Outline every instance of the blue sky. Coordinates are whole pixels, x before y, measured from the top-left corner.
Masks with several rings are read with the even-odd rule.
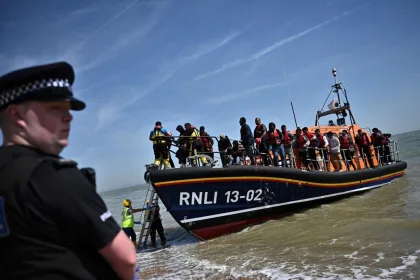
[[[130,0],[72,1],[51,0],[37,1],[16,0],[1,3],[0,32],[0,74],[16,68],[61,60],[69,61],[76,70],[75,94],[88,103],[84,112],[75,112],[69,146],[62,155],[79,161],[79,166],[93,166],[97,171],[99,191],[143,182],[144,165],[153,161],[152,147],[147,135],[158,119],[174,134],[176,125],[190,122],[198,127],[204,125],[211,135],[226,134],[234,139],[239,137],[239,117],[244,116],[252,123],[257,115],[266,124],[276,118],[278,126],[285,123],[290,129],[294,127],[288,92],[289,87],[299,126],[314,125],[315,111],[323,104],[333,82],[331,68],[337,67],[339,80],[344,81],[357,123],[364,127],[379,127],[382,131],[397,133],[419,129],[420,120],[416,117],[420,71],[418,67],[420,38],[416,29],[420,25],[418,1],[375,0],[371,1],[337,0],[299,1],[198,0],[194,1],[134,1]]]

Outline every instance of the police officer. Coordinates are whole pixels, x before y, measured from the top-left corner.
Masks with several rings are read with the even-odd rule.
[[[80,111],[85,108],[85,103],[75,98],[72,92],[74,73],[72,66],[64,61],[17,70],[0,77],[0,126],[3,136],[3,144],[0,149],[0,279],[131,279],[135,278],[136,255],[135,248],[107,209],[105,204],[90,182],[77,167],[77,162],[63,159],[59,155],[68,144],[72,116],[69,110]]]

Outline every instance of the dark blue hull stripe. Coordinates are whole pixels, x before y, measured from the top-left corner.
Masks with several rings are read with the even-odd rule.
[[[354,193],[361,192],[380,187],[389,184],[403,175],[399,175],[401,176],[389,178],[384,180],[380,180],[376,182],[364,184],[355,188],[349,190],[343,191],[339,191],[339,189],[335,189],[339,192],[337,192],[330,194],[315,196],[303,199],[294,200],[285,202],[277,203],[269,205],[259,206],[252,207],[245,209],[209,215],[199,217],[183,219],[177,219],[177,211],[170,211],[173,217],[183,224],[188,223],[202,221],[212,219],[240,214],[245,213],[258,211],[266,209],[281,207],[283,206],[308,202],[312,201],[321,200],[329,198],[348,195]],[[163,192],[162,188],[160,191]],[[223,210],[222,208],[218,210]]]

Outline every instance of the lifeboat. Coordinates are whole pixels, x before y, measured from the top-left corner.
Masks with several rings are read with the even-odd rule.
[[[404,176],[408,163],[400,160],[397,142],[391,140],[382,147],[368,146],[374,166],[368,164],[368,151],[359,149],[355,142],[350,152],[355,168],[347,164],[348,160],[343,154],[345,149],[341,149],[337,162],[325,159],[326,150],[315,148],[315,159],[307,159],[310,164],[305,165],[298,150],[294,149],[292,158],[288,160],[294,167],[287,167],[262,166],[261,155],[257,155],[257,165],[232,165],[221,168],[210,166],[166,169],[162,170],[148,166],[145,178],[150,183],[164,205],[179,225],[200,239],[204,240],[239,231],[251,225],[282,217],[323,203],[327,203],[387,185]],[[354,142],[359,130],[370,138],[371,131],[356,124],[348,100],[346,91],[336,80],[330,91],[337,95],[325,111],[321,110],[316,112],[315,126],[308,126],[308,131],[313,134],[318,128],[321,135],[331,135],[338,138],[344,129]],[[325,125],[320,124],[320,119],[332,115],[338,116],[335,123],[331,121]],[[291,134],[296,135],[296,130],[292,130]],[[334,79],[337,73],[333,68]],[[345,122],[349,118],[349,125]]]

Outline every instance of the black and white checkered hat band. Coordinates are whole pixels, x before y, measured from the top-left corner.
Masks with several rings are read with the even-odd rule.
[[[42,80],[37,80],[29,83],[25,85],[20,86],[11,90],[0,92],[0,106],[5,105],[17,98],[33,91],[45,88],[49,88],[53,87],[58,88],[63,88],[67,87],[69,91],[72,91],[70,83],[67,79],[44,79]]]

